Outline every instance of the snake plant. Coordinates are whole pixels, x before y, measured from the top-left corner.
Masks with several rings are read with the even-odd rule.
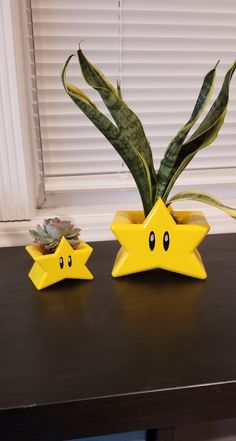
[[[111,115],[113,122],[100,111],[85,93],[67,81],[66,77],[67,67],[73,55],[69,56],[62,69],[62,82],[67,93],[79,108],[101,132],[105,136],[115,149],[129,169],[136,183],[142,201],[145,217],[149,213],[160,196],[167,206],[172,202],[187,199],[197,200],[214,206],[226,212],[236,219],[236,209],[224,205],[217,199],[207,193],[195,191],[185,191],[177,194],[168,200],[169,194],[176,180],[198,151],[210,145],[217,137],[226,115],[229,96],[229,86],[236,67],[236,60],[229,68],[226,74],[220,91],[207,114],[193,134],[187,139],[188,134],[201,115],[211,97],[213,88],[217,65],[205,75],[195,106],[188,121],[178,132],[166,149],[164,156],[157,171],[154,166],[152,151],[141,122],[137,116],[123,100],[120,85],[115,88],[98,68],[87,59],[80,48],[77,53],[83,76],[88,85],[98,92]]]

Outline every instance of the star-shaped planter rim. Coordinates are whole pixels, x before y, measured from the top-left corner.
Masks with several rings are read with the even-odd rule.
[[[198,211],[173,211],[164,204],[160,197],[145,220],[143,211],[131,211],[117,212],[111,225],[111,229],[122,246],[117,255],[112,274],[113,277],[117,277],[158,268],[171,271],[200,279],[205,279],[207,275],[199,253],[197,247],[209,231],[209,226],[202,212]]]
[[[81,241],[76,249],[73,249],[64,236],[62,238],[56,250],[53,254],[42,254],[42,252],[39,245],[30,245],[26,247],[27,251],[35,261],[29,273],[30,278],[38,290],[42,289],[66,278],[81,279],[93,279],[93,276],[86,266],[86,263],[93,250],[89,245]]]

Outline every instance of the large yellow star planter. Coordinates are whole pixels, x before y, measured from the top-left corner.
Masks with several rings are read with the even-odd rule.
[[[117,212],[114,217],[111,229],[121,244],[122,246],[117,255],[112,273],[112,277],[117,277],[148,270],[159,268],[201,279],[205,279],[207,275],[199,253],[197,247],[209,231],[209,226],[202,212],[196,211],[174,211],[166,206],[160,197],[145,220],[143,211],[131,211]]]
[[[42,252],[39,245],[31,245],[26,247],[26,249],[31,256],[35,261],[29,273],[29,276],[37,289],[40,290],[66,278],[81,279],[93,279],[93,276],[85,265],[93,250],[89,245],[81,241],[77,249],[73,249],[68,241],[63,236],[56,250],[53,254],[42,254]]]

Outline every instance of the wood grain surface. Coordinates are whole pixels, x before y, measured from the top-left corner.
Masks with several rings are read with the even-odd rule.
[[[94,251],[88,265],[95,276],[94,281],[65,280],[38,293],[26,275],[33,263],[22,247],[0,249],[0,438],[4,441],[60,441],[77,437],[156,428],[174,427],[190,422],[232,417],[236,415],[236,234],[208,236],[201,247],[201,252],[208,274],[206,282],[159,270],[113,279],[110,274],[118,246],[116,242],[93,243]]]

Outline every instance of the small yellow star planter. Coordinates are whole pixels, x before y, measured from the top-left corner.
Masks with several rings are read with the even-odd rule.
[[[81,241],[77,249],[73,249],[68,241],[63,236],[56,250],[53,254],[42,254],[42,252],[39,245],[31,245],[26,247],[27,251],[35,261],[29,273],[29,276],[37,289],[40,290],[66,278],[81,279],[93,279],[93,276],[85,265],[93,250],[89,245]]]
[[[111,229],[122,246],[117,254],[114,266],[112,272],[112,277],[117,277],[148,270],[159,268],[201,279],[205,279],[207,275],[197,248],[210,229],[204,216],[201,211],[174,211],[166,206],[160,197],[145,220],[143,211],[131,211],[117,212],[112,222]]]

